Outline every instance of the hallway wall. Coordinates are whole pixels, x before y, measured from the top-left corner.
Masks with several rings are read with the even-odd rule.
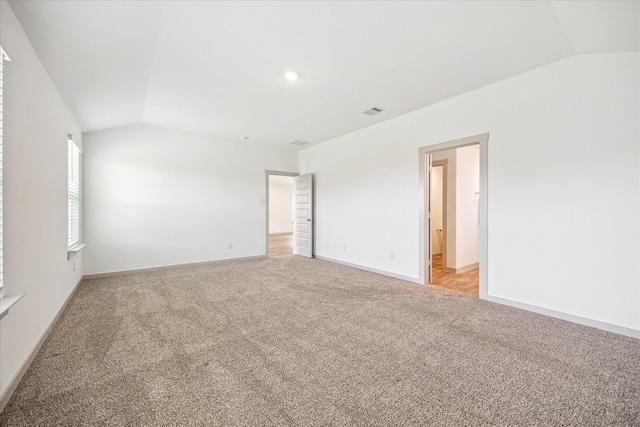
[[[269,191],[269,234],[280,233],[293,233],[293,177],[277,176],[270,176]]]
[[[474,145],[456,149],[456,222],[455,248],[456,252],[455,264],[448,263],[450,267],[461,268],[471,266],[479,262],[479,203],[476,194],[479,190],[479,145]]]

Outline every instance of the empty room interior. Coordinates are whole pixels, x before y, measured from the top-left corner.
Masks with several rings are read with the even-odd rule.
[[[640,425],[640,1],[266,1],[0,1],[0,426],[64,425]]]

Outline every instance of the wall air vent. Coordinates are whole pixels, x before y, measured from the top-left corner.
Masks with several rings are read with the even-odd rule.
[[[374,115],[379,113],[383,111],[384,110],[378,107],[374,107],[370,109],[363,112],[365,114],[370,115]]]
[[[299,146],[307,145],[309,143],[305,141],[295,140],[289,143],[290,145]]]

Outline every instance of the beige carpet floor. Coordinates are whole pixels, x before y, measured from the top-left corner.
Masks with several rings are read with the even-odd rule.
[[[525,426],[636,426],[640,425],[640,340],[606,332],[483,301],[475,297],[429,286],[420,286],[323,261],[289,256],[277,258],[234,262],[83,281],[0,417],[1,426],[173,426],[258,425],[299,426],[351,425],[402,426],[406,425],[451,426],[478,425]]]

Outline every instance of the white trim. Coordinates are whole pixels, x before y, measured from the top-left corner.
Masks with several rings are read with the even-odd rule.
[[[452,202],[448,199],[448,159],[443,159],[439,160],[432,160],[432,172],[434,167],[442,167],[442,234],[441,245],[442,263],[443,269],[446,268],[448,262],[447,255],[447,251],[448,243],[447,245],[448,233],[448,203]],[[432,256],[437,254],[432,252]]]
[[[0,414],[3,411],[24,375],[37,355],[42,346],[46,340],[49,334],[63,312],[69,302],[74,295],[84,278],[81,278],[76,284],[68,297],[59,309],[55,316],[29,353],[28,357],[24,360],[21,366],[8,383],[8,385],[4,392],[0,397]]]
[[[151,272],[168,270],[178,268],[193,267],[229,262],[251,260],[264,259],[268,257],[264,255],[260,255],[256,256],[243,257],[235,258],[231,258],[201,262],[180,264],[163,266],[153,267],[138,269],[126,270],[85,275],[82,279],[93,279],[127,275],[139,273]]]
[[[591,327],[618,334],[640,339],[640,330],[637,330],[621,326],[582,317],[540,307],[489,295],[484,299],[490,302],[508,306],[571,322],[585,326]],[[316,255],[316,259],[335,263],[375,273],[413,283],[420,284],[424,283],[418,278],[414,278],[380,270],[321,256]]]
[[[0,320],[8,313],[10,308],[23,297],[26,295],[24,294],[18,294],[14,295],[10,295],[0,296]]]
[[[408,282],[416,284],[423,284],[419,278],[412,277],[386,271],[364,266],[347,262],[346,262],[331,258],[317,255],[314,255],[317,259],[334,263],[358,269],[363,270],[382,275],[394,278]]]
[[[265,170],[265,174],[268,175],[272,175],[287,176],[292,177],[299,176],[299,172],[289,172],[281,171],[269,170]]]
[[[640,339],[640,330],[637,330],[592,319],[541,307],[503,298],[487,295],[484,299],[491,302],[499,304],[513,307],[559,319],[568,321],[585,326],[591,327],[618,334]]]
[[[81,251],[86,245],[86,243],[79,243],[68,249],[67,258],[67,260],[70,260],[73,256]]]

